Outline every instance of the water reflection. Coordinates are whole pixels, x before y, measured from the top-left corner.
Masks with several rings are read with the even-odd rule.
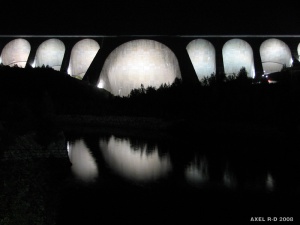
[[[231,188],[236,188],[237,184],[237,180],[235,175],[233,173],[229,168],[228,163],[227,165],[224,172],[223,177],[223,182],[226,187]]]
[[[152,145],[150,146],[144,142],[139,144],[135,142],[125,139],[116,138],[115,136],[111,136],[108,141],[100,138],[100,147],[102,151],[104,159],[109,165],[112,169],[120,175],[126,178],[134,181],[147,182],[156,180],[165,176],[171,171],[172,167],[170,160],[169,155],[159,156],[158,146]]]
[[[98,169],[95,160],[91,154],[91,153],[82,139],[80,139],[73,142],[68,142],[68,152],[69,158],[72,164],[72,165],[71,169],[74,175],[79,179],[86,182],[90,182],[95,180],[98,176]]]
[[[275,181],[272,175],[270,174],[272,173],[268,173],[266,177],[266,182],[265,180],[266,185],[266,189],[269,191],[273,191],[275,186]]]
[[[207,158],[204,156],[199,158],[197,157],[186,167],[185,172],[185,176],[188,182],[192,184],[200,185],[204,185],[205,184],[209,181],[208,164]]]

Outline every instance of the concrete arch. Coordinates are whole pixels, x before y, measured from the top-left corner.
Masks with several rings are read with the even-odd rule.
[[[1,63],[3,63],[3,65],[7,65],[12,66],[16,65],[19,67],[24,68],[28,59],[30,53],[31,47],[30,43],[25,39],[19,38],[13,40],[6,44],[2,51],[1,56]]]
[[[261,44],[260,48],[260,52],[262,63],[263,69],[265,74],[281,71],[281,70],[285,64],[287,67],[291,67],[292,63],[292,57],[290,49],[286,43],[278,39],[274,38],[271,38],[266,40]]]
[[[223,60],[224,66],[224,71],[226,75],[234,74],[238,74],[241,68],[244,66],[248,74],[248,77],[250,77],[254,78],[255,76],[254,60],[252,47],[245,41],[244,40],[235,38],[230,40],[225,43],[222,49]]]
[[[298,57],[297,58],[299,62],[300,60],[300,42],[297,47],[297,55]]]
[[[129,95],[132,89],[140,88],[142,83],[146,89],[146,87],[150,86],[158,88],[162,83],[171,84],[176,78],[181,78],[181,75],[178,61],[175,55],[168,47],[161,43],[153,40],[145,39],[139,39],[130,41],[123,44],[114,49],[107,58],[101,71],[97,86],[105,89],[116,95],[125,96]]]
[[[68,74],[75,77],[79,79],[83,78],[91,63],[95,57],[100,48],[100,46],[97,41],[96,41],[92,39],[84,39],[77,42],[72,49],[68,68]]]
[[[40,44],[39,46],[36,53],[33,65],[33,67],[37,67],[48,66],[58,71],[60,71],[65,51],[65,46],[63,42],[61,40],[57,39],[49,39]]]
[[[204,39],[197,39],[192,41],[188,44],[186,48],[188,53],[191,60],[199,81],[205,77],[209,76],[216,73],[216,54],[214,46],[208,41]]]

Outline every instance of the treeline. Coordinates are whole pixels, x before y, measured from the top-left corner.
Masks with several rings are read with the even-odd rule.
[[[169,120],[181,120],[199,121],[205,123],[216,121],[237,122],[241,121],[271,124],[275,123],[289,127],[299,124],[300,107],[300,86],[297,80],[290,79],[286,82],[279,82],[275,84],[270,84],[264,79],[259,81],[248,77],[244,68],[236,75],[214,74],[201,80],[198,84],[190,85],[185,83],[180,79],[176,79],[173,84],[168,85],[164,84],[158,88],[141,86],[141,88],[132,90],[129,96],[125,97],[112,96],[109,92],[98,88],[90,84],[49,68],[23,68],[0,66],[0,122],[8,124],[19,129],[35,124],[47,127],[47,119],[57,115],[82,115],[105,116],[128,116],[151,117]],[[290,72],[282,71],[287,77]]]

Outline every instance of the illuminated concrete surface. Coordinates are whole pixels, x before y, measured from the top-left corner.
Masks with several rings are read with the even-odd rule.
[[[263,67],[264,73],[268,74],[269,73],[281,71],[281,70],[285,64],[289,68],[292,64],[292,58],[290,49],[287,44],[280,40],[275,38],[270,38],[272,39],[268,39],[261,44],[260,49],[260,54]]]
[[[213,45],[208,41],[204,39],[197,39],[192,41],[188,44],[186,48],[188,52],[190,58],[199,80],[200,82],[204,77],[208,77],[211,75],[216,73],[216,58],[215,49]]]
[[[180,68],[175,54],[166,46],[156,41],[144,39],[140,39],[131,41],[130,41],[119,46],[108,56],[102,69],[98,86],[100,85],[105,89],[109,91],[114,95],[125,96],[129,95],[132,89],[140,88],[142,83],[146,89],[149,85],[157,88],[164,83],[168,84],[172,84],[176,77],[181,78]]]
[[[68,74],[77,78],[82,79],[89,67],[95,56],[99,50],[100,46],[95,40],[86,38],[88,39],[86,39],[80,40],[80,41],[76,43],[72,49],[69,66],[68,67]]]
[[[33,65],[33,67],[37,67],[48,66],[58,71],[60,71],[65,51],[65,46],[63,42],[61,40],[57,39],[50,39],[45,41],[38,47]]]
[[[224,70],[226,75],[238,74],[241,68],[245,66],[248,76],[254,78],[255,76],[254,62],[253,53],[251,46],[245,41],[241,39],[231,39],[225,43],[222,50],[224,66]]]
[[[177,35],[164,37],[157,35],[130,35],[124,36],[106,35],[0,35],[1,61],[4,65],[17,65],[24,68],[28,64],[38,66],[47,65],[64,73],[68,72],[71,76],[88,81],[93,85],[104,88],[116,95],[128,95],[133,88],[140,88],[142,83],[145,87],[150,85],[158,87],[163,83],[172,83],[175,77],[181,78],[188,83],[195,82],[203,76],[209,76],[216,71],[224,72],[227,74],[238,73],[241,67],[245,66],[249,76],[255,76],[259,78],[262,74],[280,71],[284,65],[291,66],[292,58],[299,59],[300,45],[300,35]],[[63,54],[63,46],[60,41],[64,43],[65,49]],[[103,43],[100,50],[99,43]]]
[[[1,62],[5,65],[13,66],[16,65],[19,67],[24,68],[28,59],[30,53],[31,47],[30,43],[27,40],[20,38],[13,40],[6,44],[2,51],[1,56]]]

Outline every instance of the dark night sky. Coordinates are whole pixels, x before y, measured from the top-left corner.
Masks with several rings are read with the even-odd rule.
[[[204,35],[235,34],[300,34],[300,4],[286,1],[240,1],[240,4],[235,1],[219,1],[213,0],[206,2],[201,0],[191,2],[187,1],[144,1],[128,0],[121,3],[118,1],[99,1],[79,0],[81,1],[69,3],[36,1],[16,3],[14,0],[0,5],[1,21],[0,35],[7,35],[15,34],[52,35],[129,35],[134,34],[155,35],[159,34],[166,35]]]

